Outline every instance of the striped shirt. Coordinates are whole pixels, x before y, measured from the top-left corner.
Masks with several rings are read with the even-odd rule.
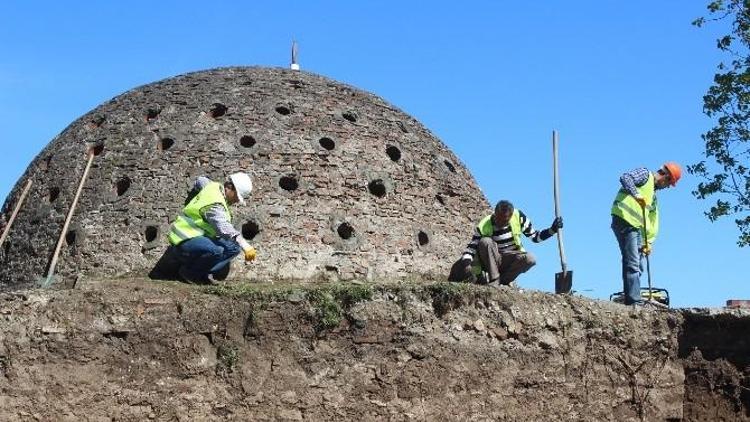
[[[634,197],[638,196],[637,187],[641,187],[647,182],[650,175],[650,171],[646,167],[642,167],[630,171],[623,174],[620,178],[620,182],[624,190]]]
[[[518,251],[521,249],[514,243],[510,223],[502,227],[497,227],[494,222],[494,215],[492,219],[493,227],[492,239],[498,244],[498,248],[501,253],[514,251]],[[529,218],[523,212],[519,210],[519,214],[522,233],[536,243],[546,240],[554,234],[549,228],[539,231],[535,230]],[[467,246],[462,257],[464,259],[473,259],[476,254],[478,245],[482,236],[478,228],[475,228],[473,236],[470,242]]]
[[[241,233],[231,224],[228,214],[222,204],[212,204],[201,209],[200,213],[203,219],[215,229],[217,237],[236,240],[241,237]],[[192,192],[196,194],[212,181],[208,177],[200,176],[196,179]],[[223,186],[222,191],[223,194]]]

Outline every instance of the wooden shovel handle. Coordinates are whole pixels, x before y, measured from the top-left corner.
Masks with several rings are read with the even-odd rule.
[[[10,218],[0,239],[0,247],[2,246],[19,211],[25,199],[32,184],[32,180],[29,178],[25,186]]]
[[[558,132],[553,130],[552,136],[553,152],[553,166],[554,198],[555,216],[557,219],[560,215],[559,196],[558,167]],[[557,232],[557,238],[561,264],[563,274],[567,273],[567,267],[563,243],[562,230],[560,227]]]
[[[46,287],[50,284],[52,276],[54,272],[63,240],[65,237],[72,217],[74,213],[83,187],[88,175],[95,154],[92,148],[88,153],[89,155],[87,163],[72,203],[67,215],[52,258],[48,271],[44,287]]]

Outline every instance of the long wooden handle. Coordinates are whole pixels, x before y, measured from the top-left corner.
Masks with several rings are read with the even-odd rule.
[[[554,188],[554,198],[555,216],[557,219],[560,215],[559,196],[558,167],[558,132],[553,130],[552,136],[553,152],[553,166]],[[557,230],[558,249],[559,249],[561,265],[563,274],[567,272],[567,267],[563,243],[562,230],[561,228]]]
[[[32,180],[30,178],[26,184],[22,192],[17,204],[7,224],[3,233],[0,237],[0,248],[4,242],[7,237],[11,227],[27,195],[32,184]]]
[[[643,245],[648,245],[647,228],[647,221],[646,208],[642,206],[643,228]],[[650,262],[649,255],[644,253],[646,259],[647,269],[648,288],[649,296],[649,300],[651,299],[652,283],[651,279]]]
[[[77,205],[78,200],[84,184],[87,178],[87,176],[95,154],[93,150],[89,150],[89,157],[83,174],[79,183],[78,187],[61,232],[54,252],[52,258],[47,275],[46,280],[43,287],[47,287],[51,283],[51,279],[54,272],[63,240],[66,236],[69,225]]]

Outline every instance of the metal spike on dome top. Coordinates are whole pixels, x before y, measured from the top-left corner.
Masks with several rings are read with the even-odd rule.
[[[292,55],[290,68],[293,70],[300,70],[300,67],[297,61],[298,50],[298,46],[296,40],[293,40],[292,46],[291,57]]]

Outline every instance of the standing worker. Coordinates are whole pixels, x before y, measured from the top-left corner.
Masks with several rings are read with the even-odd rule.
[[[249,195],[252,189],[252,182],[249,174],[239,172],[230,175],[223,185],[204,176],[197,177],[193,189],[183,210],[172,223],[168,237],[170,242],[176,249],[178,258],[181,263],[179,274],[186,282],[209,283],[213,282],[212,275],[223,269],[242,249],[246,261],[251,261],[256,257],[256,252],[232,225],[229,206],[236,203],[245,204],[245,197]]]
[[[676,185],[681,176],[681,169],[679,165],[673,162],[668,162],[655,172],[651,172],[646,168],[638,168],[623,174],[620,178],[621,188],[617,194],[611,210],[612,218],[611,227],[617,239],[622,257],[622,272],[624,303],[628,305],[642,303],[640,291],[640,276],[642,272],[642,257],[650,255],[652,245],[658,232],[659,224],[658,206],[655,191]],[[645,211],[646,219],[646,239],[642,238],[644,223],[643,216]]]
[[[536,261],[533,255],[525,251],[521,242],[521,234],[532,239],[535,244],[552,237],[563,225],[562,217],[555,218],[550,228],[539,231],[534,229],[530,220],[522,211],[515,209],[512,203],[506,200],[501,200],[496,204],[494,213],[486,216],[477,225],[473,236],[462,257],[453,267],[449,277],[449,281],[471,281],[489,284],[494,287],[511,284],[520,274],[525,272],[535,265]]]

